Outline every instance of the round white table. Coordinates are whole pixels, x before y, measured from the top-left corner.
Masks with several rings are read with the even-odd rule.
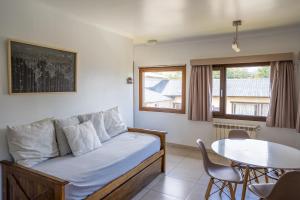
[[[252,165],[264,168],[285,169],[300,169],[300,150],[284,145],[266,141],[250,139],[222,139],[214,142],[211,146],[214,152],[221,156],[236,162],[245,164],[246,165]],[[247,186],[247,182],[249,174],[249,170],[247,167],[245,174],[243,186],[242,200],[244,200]]]

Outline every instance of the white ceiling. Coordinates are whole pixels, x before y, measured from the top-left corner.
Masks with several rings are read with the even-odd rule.
[[[228,33],[233,32],[232,21],[238,19],[243,20],[242,31],[254,30],[284,26],[296,24],[300,24],[300,0],[35,0],[61,10],[66,13],[86,22],[132,38],[135,43],[142,43],[150,39],[156,39],[159,41],[169,41],[194,37]]]

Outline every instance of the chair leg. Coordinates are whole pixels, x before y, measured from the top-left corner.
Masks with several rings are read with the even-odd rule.
[[[222,185],[221,190],[220,188],[219,196],[221,196],[225,187],[226,187],[226,182],[223,182]]]
[[[205,196],[205,199],[208,200],[210,196],[210,191],[211,193],[212,186],[214,182],[214,180],[215,179],[211,178],[208,184]]]
[[[235,183],[234,188],[234,193],[236,193],[237,187],[237,183]]]
[[[235,193],[231,183],[228,184],[228,185],[231,197],[232,200],[235,200]]]

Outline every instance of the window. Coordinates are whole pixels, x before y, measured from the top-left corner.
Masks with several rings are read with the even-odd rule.
[[[186,85],[186,66],[178,66],[174,67],[171,67],[144,67],[139,69],[139,107],[141,111],[171,112],[174,113],[185,113]]]
[[[244,102],[233,102],[232,100],[231,105],[232,103],[231,108],[232,109],[231,113],[235,115],[245,115],[262,116],[267,116],[269,108],[269,103],[262,103]]]
[[[236,119],[254,120],[261,121],[265,121],[269,110],[270,96],[270,63],[256,63],[252,64],[213,66],[213,89],[212,108],[214,117],[218,117]]]

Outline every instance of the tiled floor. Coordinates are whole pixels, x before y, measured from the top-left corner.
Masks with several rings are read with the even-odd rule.
[[[199,151],[176,148],[172,147],[167,147],[167,170],[166,174],[162,174],[159,176],[131,200],[205,200],[204,196],[208,182],[209,178],[205,173],[202,164],[201,156]],[[215,155],[211,154],[209,156],[212,161],[224,164],[228,164],[230,162]],[[230,199],[224,194],[221,198],[217,192],[209,198],[212,200],[218,200],[222,199],[225,200]],[[247,191],[246,200],[254,200],[258,199],[249,191]],[[236,195],[236,199],[240,199],[241,193],[241,186],[239,186]],[[214,190],[215,188],[211,189]]]

